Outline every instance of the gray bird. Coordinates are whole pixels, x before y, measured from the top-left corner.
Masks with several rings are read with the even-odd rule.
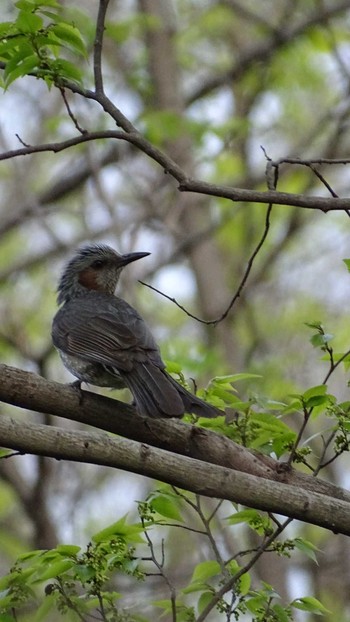
[[[121,272],[126,265],[151,254],[146,252],[136,252],[120,255],[107,245],[91,245],[80,249],[65,267],[58,286],[58,304],[62,306],[54,318],[52,328],[52,340],[68,370],[80,381],[99,386],[120,389],[127,386],[132,393],[137,411],[141,416],[156,417],[181,417],[186,412],[205,417],[214,417],[224,413],[193,395],[176,382],[166,371],[157,345],[150,330],[138,312],[124,300],[114,295]]]

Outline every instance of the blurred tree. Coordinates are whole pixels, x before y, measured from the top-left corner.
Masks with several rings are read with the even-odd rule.
[[[145,0],[123,3],[101,0],[98,7],[89,3],[23,0],[6,5],[0,30],[0,64],[4,89],[0,117],[1,166],[0,245],[0,343],[2,362],[63,382],[70,381],[50,343],[50,323],[55,310],[55,285],[63,262],[82,242],[103,240],[121,251],[151,250],[151,259],[130,268],[121,293],[146,316],[167,360],[201,387],[213,376],[246,371],[262,377],[242,379],[242,401],[264,412],[291,393],[304,393],[309,386],[321,385],[329,368],[328,391],[341,402],[348,400],[346,378],[333,355],[348,350],[346,309],[350,286],[342,261],[347,255],[348,201],[336,197],[348,195],[348,132],[350,79],[348,34],[350,1],[215,1],[210,2]],[[138,476],[44,457],[19,456],[1,460],[0,527],[3,535],[2,568],[5,572],[19,553],[30,548],[54,548],[59,540],[84,542],[95,531],[125,511],[137,516],[134,500],[144,498],[154,488]],[[327,552],[327,563],[307,564],[296,557],[261,555],[251,571],[254,585],[271,584],[287,603],[302,591],[313,593],[332,609],[335,588],[339,605],[336,619],[345,620],[349,601],[348,538],[327,536],[313,528],[293,524],[289,533],[311,540]],[[333,423],[323,415],[313,418],[300,408],[285,420],[302,444],[310,439],[312,470],[327,461],[323,450]],[[196,563],[211,557],[211,535],[197,552],[192,537],[179,539],[169,533],[169,563],[175,580],[188,584],[192,572],[186,553],[190,547]],[[262,531],[240,530],[237,544],[226,529],[221,535],[223,520],[231,511],[225,503],[215,515],[215,537],[220,539],[219,563],[260,545]],[[340,486],[346,486],[346,455],[327,466],[327,479]],[[243,435],[242,427],[233,439],[280,458],[278,451]],[[317,361],[305,322],[315,323],[313,345],[322,348],[331,367]],[[138,278],[176,299],[191,315],[150,289],[134,283]],[[58,425],[53,414],[34,414],[33,422]],[[200,523],[199,503],[204,503],[209,516],[215,505],[196,499],[196,520]],[[345,420],[336,412],[345,434],[339,453],[347,449]],[[320,322],[335,334],[333,350]],[[24,422],[28,415],[16,409],[15,418]],[[1,412],[14,414],[14,408],[3,404]],[[331,417],[332,403],[321,403]],[[77,424],[63,423],[68,430]]]

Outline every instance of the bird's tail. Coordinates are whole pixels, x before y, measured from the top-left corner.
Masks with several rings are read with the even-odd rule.
[[[200,417],[211,418],[226,414],[222,411],[199,398],[188,391],[174,379],[170,375],[165,372],[168,380],[176,389],[182,400],[184,408],[184,413],[192,413]]]
[[[206,403],[199,398],[189,392],[179,384],[166,372],[162,369],[154,365],[147,363],[141,363],[134,366],[132,373],[120,372],[124,379],[126,385],[130,390],[133,395],[137,411],[143,416],[152,417],[181,417],[186,413],[193,413],[198,416],[210,418],[225,414],[216,408]]]

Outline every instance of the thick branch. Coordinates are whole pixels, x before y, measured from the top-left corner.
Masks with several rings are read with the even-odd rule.
[[[331,498],[317,493],[306,492],[297,487],[266,481],[262,487],[260,478],[187,457],[176,455],[168,451],[153,448],[145,444],[120,438],[114,439],[108,435],[85,432],[73,432],[43,425],[25,424],[3,416],[0,420],[0,436],[5,446],[25,452],[58,458],[119,468],[151,477],[205,496],[222,498],[270,512],[274,512],[324,527],[338,533],[350,535],[349,503]]]
[[[123,436],[147,444],[196,459],[254,475],[258,477],[300,487],[301,489],[319,493],[350,502],[350,493],[328,482],[298,472],[292,469],[287,470],[279,463],[271,458],[253,452],[216,433],[175,420],[147,419],[137,416],[133,408],[121,402],[85,391],[81,392],[72,387],[49,381],[37,375],[4,365],[0,365],[0,400],[20,407],[51,414],[71,420],[91,425]],[[249,502],[254,508],[254,495]]]

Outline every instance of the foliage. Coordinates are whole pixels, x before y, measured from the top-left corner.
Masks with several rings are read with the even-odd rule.
[[[47,0],[43,2],[38,2],[34,0],[19,0],[16,4],[18,14],[14,22],[5,22],[1,24],[0,33],[0,57],[6,64],[4,75],[4,85],[7,89],[11,83],[17,79],[31,73],[39,79],[43,79],[49,85],[63,86],[65,80],[81,81],[82,73],[77,65],[66,59],[61,55],[66,51],[86,57],[86,47],[79,31],[74,25],[62,17],[61,5],[55,0]]]
[[[174,521],[170,525],[171,529],[187,529],[205,539],[212,537],[211,525],[220,506],[209,516],[203,513],[200,500],[182,491],[163,486],[160,490],[152,492],[147,501],[139,504],[139,523],[127,523],[125,517],[94,535],[84,551],[79,546],[62,544],[48,551],[39,550],[21,555],[8,574],[0,579],[0,612],[3,620],[17,620],[22,611],[35,611],[30,619],[36,622],[44,620],[55,610],[60,613],[62,619],[84,619],[87,615],[99,620],[130,621],[138,622],[152,619],[144,613],[151,607],[162,610],[162,615],[171,615],[181,622],[190,620],[215,606],[218,611],[238,620],[246,612],[252,613],[255,620],[287,621],[292,619],[291,610],[295,608],[319,614],[327,611],[316,598],[306,596],[295,599],[285,607],[279,603],[279,596],[270,585],[263,582],[260,589],[252,589],[248,563],[241,565],[234,559],[224,560],[213,545],[212,559],[197,563],[188,582],[181,588],[172,584],[167,572],[162,543],[160,557],[157,557],[156,531],[166,525],[169,518]],[[255,550],[275,551],[279,555],[289,555],[296,547],[315,561],[314,546],[301,539],[273,542],[270,549],[267,544],[273,531],[272,522],[253,510],[237,511],[226,519],[229,525],[246,522],[262,540]],[[153,574],[159,575],[167,585],[171,598],[146,603],[136,596],[132,607],[123,605],[123,594],[115,589],[124,574],[133,579],[128,589],[135,590],[134,583],[149,581]],[[184,510],[187,504],[202,524],[202,530],[187,521],[186,527],[179,510]]]

